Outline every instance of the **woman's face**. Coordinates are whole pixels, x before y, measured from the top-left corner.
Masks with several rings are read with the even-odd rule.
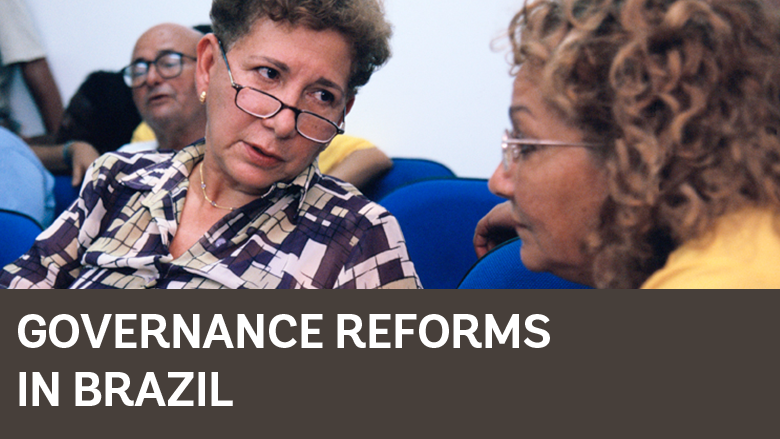
[[[291,109],[284,109],[273,117],[263,120],[248,114],[235,105],[236,91],[231,85],[227,69],[215,36],[209,35],[198,45],[198,90],[207,92],[207,157],[211,157],[226,183],[241,191],[251,194],[261,194],[274,183],[291,181],[313,162],[326,145],[306,139],[296,131],[296,115]],[[333,30],[315,31],[300,26],[292,27],[263,18],[252,27],[251,32],[236,41],[226,54],[235,83],[269,93],[287,105],[319,114],[338,124],[342,122],[345,109],[349,111],[352,101],[346,91],[352,63],[351,46],[341,34]]]
[[[606,174],[586,147],[568,146],[540,146],[528,148],[524,146],[519,158],[510,164],[506,171],[501,164],[489,181],[491,191],[510,200],[516,230],[522,241],[521,258],[526,267],[534,271],[548,271],[567,279],[586,284],[592,283],[590,259],[582,252],[583,239],[597,226],[599,213],[607,192]],[[513,137],[541,140],[552,140],[577,143],[583,142],[583,132],[567,123],[545,103],[539,89],[522,69],[515,80],[510,114]]]

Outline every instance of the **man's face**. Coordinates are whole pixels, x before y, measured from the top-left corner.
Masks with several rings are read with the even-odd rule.
[[[173,78],[165,79],[160,75],[156,65],[150,66],[145,83],[133,89],[133,99],[142,117],[156,133],[183,131],[186,124],[199,123],[199,114],[202,110],[198,99],[195,81],[196,62],[194,61],[197,43],[201,36],[198,32],[182,26],[171,24],[164,24],[152,28],[140,37],[136,44],[131,62],[141,61],[152,62],[162,54],[169,52],[176,52],[184,54],[181,74]]]

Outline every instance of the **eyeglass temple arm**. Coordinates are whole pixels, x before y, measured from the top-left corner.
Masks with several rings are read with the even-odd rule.
[[[504,137],[501,142],[507,145],[531,145],[554,146],[568,146],[591,147],[596,147],[600,146],[599,144],[578,142],[557,141],[553,140],[541,140],[519,139],[515,139],[505,136]]]
[[[226,56],[226,52],[222,43],[220,39],[218,37],[217,39],[218,43],[222,56],[227,68],[227,70],[231,84],[234,88],[236,88],[236,84],[233,78],[231,70]]]
[[[345,133],[345,126],[347,111],[346,112],[346,107],[345,105],[343,112],[343,116],[341,124],[337,128],[337,133],[340,135]]]

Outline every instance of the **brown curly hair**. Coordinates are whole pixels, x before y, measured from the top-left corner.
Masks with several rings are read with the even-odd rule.
[[[759,0],[539,0],[527,5],[513,19],[509,28],[515,70],[525,63],[534,66],[535,78],[553,108],[586,133],[586,140],[604,145],[597,153],[610,182],[609,194],[601,212],[600,226],[587,241],[587,251],[593,255],[595,284],[599,287],[636,288],[665,263],[670,253],[683,242],[701,236],[720,216],[752,205],[780,211],[780,18]]]
[[[286,22],[294,26],[299,25],[318,31],[331,29],[339,32],[351,43],[353,51],[353,63],[348,85],[350,95],[354,96],[359,88],[368,82],[372,74],[388,60],[391,54],[389,40],[392,34],[392,28],[385,18],[382,0],[213,0],[210,15],[212,22],[214,33],[229,50],[236,41],[248,33],[257,20],[268,18],[276,22]]]

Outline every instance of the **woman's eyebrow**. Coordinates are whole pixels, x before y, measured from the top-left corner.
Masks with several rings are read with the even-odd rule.
[[[509,119],[513,127],[516,129],[522,124],[522,119],[521,114],[525,114],[527,118],[528,116],[533,117],[532,113],[528,107],[523,105],[514,105],[509,108]]]
[[[261,63],[267,63],[272,65],[276,69],[283,73],[289,73],[291,69],[287,64],[283,62],[276,59],[265,56],[258,55],[248,56],[248,61],[254,64]]]
[[[283,73],[288,74],[291,70],[289,66],[285,63],[281,61],[271,58],[264,56],[250,56],[249,59],[253,62],[263,61],[273,65],[273,67]],[[322,77],[313,83],[326,87],[331,88],[338,90],[343,96],[345,93],[341,86],[330,80]]]
[[[529,114],[530,115],[532,114],[529,108],[523,105],[514,105],[509,107],[509,115],[510,119],[513,119],[517,113],[524,112]]]

